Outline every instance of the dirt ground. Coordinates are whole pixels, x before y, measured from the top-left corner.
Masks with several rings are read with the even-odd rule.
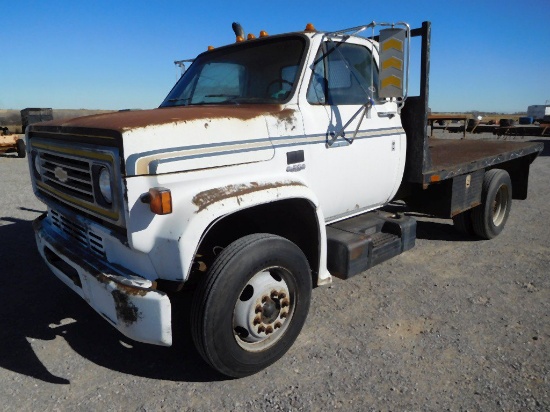
[[[295,345],[281,360],[263,372],[243,379],[229,380],[211,371],[196,353],[189,337],[175,347],[165,348],[136,343],[122,336],[49,272],[36,250],[31,222],[46,208],[32,194],[26,160],[0,154],[0,221],[1,301],[0,402],[2,411],[82,410],[178,410],[201,411],[226,410],[256,410],[315,411],[319,410],[388,411],[473,411],[550,410],[550,210],[550,141],[546,141],[545,151],[532,165],[528,200],[514,202],[507,226],[500,236],[490,241],[472,240],[454,232],[451,221],[419,217],[416,248],[347,281],[335,280],[331,286],[314,289],[309,317]]]

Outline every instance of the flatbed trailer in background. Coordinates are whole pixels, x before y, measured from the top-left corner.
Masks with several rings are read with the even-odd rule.
[[[467,134],[476,134],[489,133],[499,137],[507,138],[524,137],[550,137],[550,123],[541,123],[537,125],[513,125],[503,126],[492,124],[475,124],[470,126],[466,122],[466,126],[457,124],[449,124],[442,126],[438,126],[431,124],[433,123],[430,119],[431,137],[436,129],[452,133],[458,133],[463,135],[463,138],[467,138]]]
[[[428,115],[428,120],[430,127],[431,132],[429,136],[433,137],[433,133],[435,129],[434,125],[435,121],[439,123],[442,122],[446,124],[439,127],[437,127],[447,131],[448,125],[445,123],[448,121],[463,121],[462,129],[464,138],[466,137],[466,133],[468,121],[468,115],[437,115],[439,114],[433,115]]]

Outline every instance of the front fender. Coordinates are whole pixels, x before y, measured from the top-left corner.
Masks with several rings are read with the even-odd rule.
[[[309,200],[315,207],[319,224],[321,241],[319,283],[330,282],[330,275],[326,269],[326,238],[324,218],[317,198],[308,186],[295,175],[268,176],[251,173],[242,173],[239,179],[218,169],[215,176],[200,178],[198,173],[188,173],[172,175],[152,176],[128,179],[129,218],[128,223],[128,234],[131,247],[148,254],[160,278],[177,281],[184,281],[188,278],[198,245],[212,223],[225,216],[244,209],[279,200],[299,198]],[[155,216],[139,198],[155,185],[171,189],[173,209],[172,215]],[[255,176],[250,179],[243,176]]]

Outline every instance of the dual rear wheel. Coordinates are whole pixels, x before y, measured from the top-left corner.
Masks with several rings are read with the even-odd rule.
[[[456,228],[459,232],[469,235],[476,235],[481,238],[486,239],[491,239],[500,234],[504,227],[508,218],[512,202],[512,188],[510,176],[506,171],[499,169],[493,169],[486,172],[483,181],[481,200],[482,204],[453,217],[453,221]]]

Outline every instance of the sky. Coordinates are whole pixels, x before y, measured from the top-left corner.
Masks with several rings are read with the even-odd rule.
[[[430,106],[434,112],[465,112],[474,110],[507,113],[526,111],[528,105],[543,104],[550,99],[550,0],[461,0],[405,0],[373,1],[325,0],[229,1],[225,0],[195,1],[160,0],[153,1],[55,0],[0,0],[1,27],[0,34],[0,109],[21,109],[27,107],[51,107],[55,109],[146,109],[158,107],[179,76],[174,60],[193,58],[211,45],[217,47],[234,42],[231,22],[239,21],[247,34],[264,30],[271,34],[300,31],[311,21],[318,30],[331,31],[376,22],[408,22],[414,29],[427,20],[432,22]]]

